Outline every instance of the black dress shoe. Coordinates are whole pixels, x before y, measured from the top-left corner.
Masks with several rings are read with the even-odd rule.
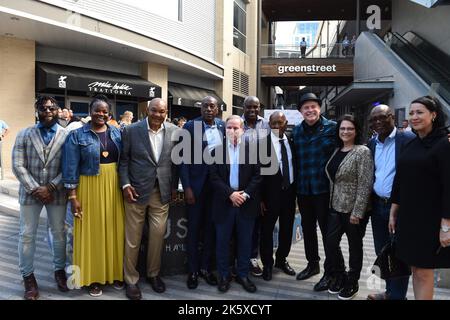
[[[162,293],[164,292],[166,288],[164,283],[159,275],[158,275],[154,277],[150,277],[147,279],[151,286],[154,291],[158,293]]]
[[[269,281],[272,280],[272,267],[263,267],[263,272],[262,277],[265,281]]]
[[[137,284],[135,285],[131,285],[127,284],[126,287],[126,296],[131,300],[140,300],[142,297],[141,292]]]
[[[277,262],[275,263],[275,267],[280,269],[285,273],[288,275],[293,276],[295,276],[296,272],[290,267],[289,263],[285,260],[284,262]]]
[[[193,289],[197,288],[198,284],[198,277],[197,273],[189,273],[188,276],[187,282],[187,286],[189,289]]]
[[[239,284],[241,284],[244,289],[248,292],[252,293],[256,292],[257,289],[254,283],[247,277],[245,279],[240,277],[236,277],[235,281]]]
[[[217,278],[214,274],[214,273],[204,270],[201,270],[199,274],[199,276],[203,278],[208,284],[212,286],[216,286],[218,283]]]
[[[219,291],[224,293],[228,291],[230,287],[230,281],[229,279],[225,277],[221,277],[218,284],[218,289]]]
[[[299,280],[305,280],[315,275],[320,273],[320,268],[318,264],[308,264],[306,268],[297,275],[296,279]]]
[[[324,291],[329,289],[329,286],[331,278],[327,275],[324,275],[314,287],[314,291]]]

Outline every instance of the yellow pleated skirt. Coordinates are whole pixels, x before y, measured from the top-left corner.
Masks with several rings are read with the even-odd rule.
[[[117,169],[117,163],[100,164],[100,176],[80,176],[79,184],[76,195],[81,203],[83,214],[82,219],[75,218],[73,234],[73,265],[79,267],[80,276],[79,281],[79,286],[87,286],[93,283],[112,284],[114,280],[123,281],[124,232],[124,207]]]

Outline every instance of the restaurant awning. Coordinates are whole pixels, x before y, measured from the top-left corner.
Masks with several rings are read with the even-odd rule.
[[[135,76],[111,72],[107,71],[44,63],[37,63],[36,69],[37,75],[37,88],[39,92],[49,89],[61,89],[71,91],[75,91],[86,92],[92,94],[108,94],[132,97],[144,100],[150,100],[156,97],[161,97],[161,87],[139,77]]]
[[[169,94],[169,98],[172,98],[172,104],[175,105],[193,107],[201,107],[201,100],[207,96],[211,96],[217,99],[219,108],[223,111],[226,111],[226,105],[224,101],[212,90],[195,87],[182,84],[175,83],[169,82],[168,87]]]
[[[335,97],[330,101],[330,104],[336,106],[356,106],[361,105],[367,103],[373,102],[391,92],[394,88],[394,80],[371,80],[369,81],[355,81],[341,92]]]

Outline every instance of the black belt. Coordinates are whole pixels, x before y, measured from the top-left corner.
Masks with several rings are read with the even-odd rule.
[[[391,204],[391,198],[383,197],[377,196],[379,195],[374,194],[374,200],[378,202],[380,202],[386,205]]]

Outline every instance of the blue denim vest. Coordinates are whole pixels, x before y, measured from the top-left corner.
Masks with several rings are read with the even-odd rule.
[[[79,181],[79,176],[84,175],[88,176],[99,175],[100,161],[100,142],[98,137],[91,129],[91,124],[89,123],[80,128],[72,131],[67,138],[63,148],[62,171],[62,181],[66,188],[75,188]],[[112,126],[108,125],[109,133],[112,140],[114,142],[120,153],[122,147],[120,130]]]

